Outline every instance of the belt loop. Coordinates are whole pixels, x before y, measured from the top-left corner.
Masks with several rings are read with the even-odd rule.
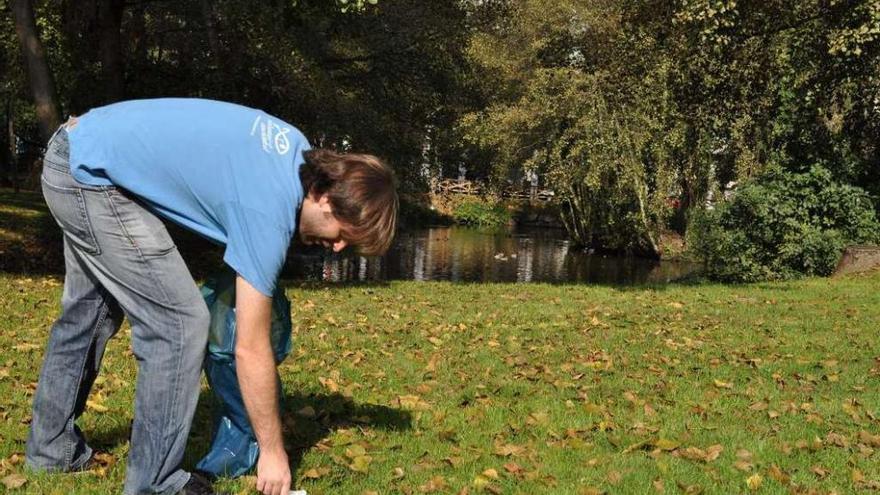
[[[46,146],[47,150],[49,145],[50,144],[61,130],[66,129],[66,121],[65,123],[61,124],[51,136],[47,142]]]

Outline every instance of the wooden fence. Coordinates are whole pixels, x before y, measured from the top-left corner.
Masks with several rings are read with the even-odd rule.
[[[436,194],[451,194],[480,195],[485,192],[485,187],[480,183],[468,180],[448,179],[438,180],[431,181],[431,191]],[[502,191],[502,197],[507,198],[529,200],[543,202],[547,202],[553,199],[555,195],[554,191],[548,189],[528,188],[516,188],[510,187]]]

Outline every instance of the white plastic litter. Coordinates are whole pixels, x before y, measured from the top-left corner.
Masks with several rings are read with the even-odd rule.
[[[290,490],[289,495],[307,495],[307,492],[304,490]]]

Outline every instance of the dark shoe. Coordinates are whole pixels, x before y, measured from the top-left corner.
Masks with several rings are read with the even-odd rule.
[[[196,472],[192,472],[190,478],[183,488],[179,491],[177,495],[230,495],[225,492],[215,492],[210,481],[202,475]]]

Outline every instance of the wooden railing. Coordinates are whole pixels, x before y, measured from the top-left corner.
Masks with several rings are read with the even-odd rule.
[[[452,194],[479,195],[484,193],[485,187],[480,183],[468,180],[448,179],[444,179],[439,181],[432,181],[431,188],[433,193],[438,194]],[[529,200],[545,202],[552,200],[555,194],[554,191],[548,189],[528,188],[516,188],[510,187],[502,191],[502,197],[507,198]]]

